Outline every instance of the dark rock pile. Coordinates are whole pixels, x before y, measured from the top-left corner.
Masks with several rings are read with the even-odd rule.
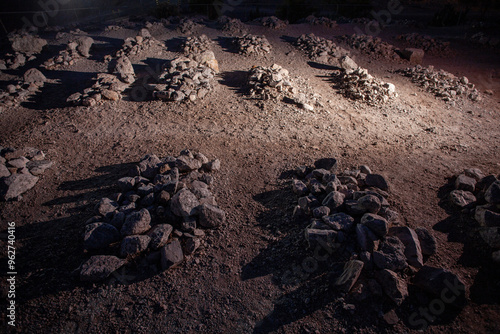
[[[0,59],[0,70],[11,69],[16,69],[20,67],[25,65],[27,61],[35,60],[37,54],[41,53],[42,49],[47,45],[47,41],[36,36],[29,34],[13,34],[8,37],[11,43],[12,50],[15,52],[12,54],[7,52],[5,60]]]
[[[94,41],[91,37],[87,36],[81,36],[69,42],[66,49],[61,51],[59,55],[46,61],[43,66],[47,69],[52,70],[64,66],[69,66],[74,64],[76,60],[83,57],[86,58],[90,57],[90,49]]]
[[[450,43],[439,40],[432,37],[428,35],[422,35],[418,33],[410,33],[406,34],[400,35],[397,38],[405,43],[410,46],[416,48],[422,48],[425,52],[436,55],[442,55],[444,56],[450,54]]]
[[[185,258],[194,254],[198,248],[203,247],[204,230],[217,228],[225,223],[226,213],[217,206],[215,198],[210,189],[214,179],[210,172],[216,171],[221,167],[218,159],[210,161],[202,154],[185,150],[177,157],[168,157],[161,159],[154,155],[146,155],[130,172],[130,176],[119,179],[117,183],[120,192],[101,199],[95,208],[96,215],[87,221],[83,239],[84,248],[92,255],[80,268],[80,280],[85,281],[102,281],[120,267],[142,256],[149,266],[153,266],[156,272],[172,268],[180,264]]]
[[[158,79],[159,83],[152,86],[154,91],[153,96],[158,99],[168,101],[194,101],[198,99],[202,99],[213,89],[215,72],[212,68],[187,57],[179,57],[174,59],[168,64],[164,68]],[[213,52],[207,51],[199,55],[201,55],[213,56]]]
[[[0,108],[6,107],[6,108],[19,106],[23,102],[27,100],[41,89],[48,80],[38,69],[33,68],[26,71],[23,76],[23,80],[19,81],[15,84],[10,84],[6,87],[6,91],[0,91]]]
[[[94,79],[94,84],[90,87],[86,89],[81,93],[78,92],[71,95],[67,98],[67,102],[74,105],[93,106],[106,101],[117,101],[122,99],[122,93],[135,81],[135,74],[131,63],[128,57],[124,56],[117,59],[114,68],[113,74],[103,73],[99,73]]]
[[[349,36],[345,35],[338,39],[349,46],[349,47],[360,50],[362,52],[374,56],[375,58],[379,57],[389,59],[399,59],[399,56],[396,54],[394,46],[382,41],[381,38],[368,35],[360,35],[354,34]]]
[[[431,267],[424,265],[428,257],[436,253],[437,245],[435,238],[430,231],[422,227],[414,229],[403,225],[403,221],[397,212],[391,209],[388,201],[390,186],[383,175],[372,173],[369,167],[361,166],[357,169],[336,173],[337,161],[333,158],[325,158],[316,161],[313,167],[303,166],[298,167],[292,180],[292,189],[299,199],[294,211],[296,220],[309,222],[304,234],[310,249],[317,257],[329,256],[334,258],[334,262],[345,262],[343,270],[333,270],[330,275],[330,283],[332,287],[345,295],[344,301],[362,303],[370,300],[390,305],[393,320],[387,322],[393,324],[399,321],[394,309],[401,305],[409,296],[408,284],[413,284],[431,295],[439,297],[442,290],[446,285],[446,281],[460,287],[459,295],[455,300],[456,306],[462,306],[465,302],[465,286],[456,275],[445,269]],[[357,305],[348,304],[354,310]],[[384,319],[387,314],[381,313]]]
[[[500,47],[500,38],[486,35],[482,32],[480,32],[475,34],[470,37],[470,40],[474,42],[484,46],[488,46],[493,48],[497,48]]]
[[[219,25],[221,30],[228,33],[232,35],[241,35],[246,33],[246,29],[244,23],[240,20],[235,18],[231,18],[226,16],[222,16],[218,19],[218,23]]]
[[[164,44],[152,37],[148,29],[142,28],[138,34],[135,38],[131,37],[125,39],[124,43],[121,49],[117,51],[115,57],[118,58],[124,57],[129,57],[139,54],[144,51],[154,47],[162,48]],[[113,58],[109,55],[105,57],[105,61],[109,61]]]
[[[239,54],[246,55],[246,56],[254,54],[261,56],[266,54],[270,52],[272,48],[271,44],[268,41],[265,36],[260,36],[247,34],[241,37],[237,37],[234,39],[234,43],[237,49]]]
[[[285,21],[281,20],[275,16],[271,16],[267,17],[263,17],[256,20],[256,21],[260,23],[265,27],[267,27],[273,29],[283,29],[288,25],[288,21]]]
[[[211,49],[211,48],[214,43],[211,39],[210,39],[205,35],[203,34],[199,36],[188,37],[184,43],[182,48],[185,55],[193,54],[198,54]]]
[[[480,226],[479,234],[488,246],[493,252],[492,259],[500,264],[500,175],[497,176],[493,175],[484,176],[481,170],[473,168],[467,169],[461,174],[457,175],[454,179],[454,189],[448,194],[447,199],[452,207],[465,213],[473,216]]]
[[[188,35],[195,34],[198,29],[202,27],[201,26],[200,24],[190,19],[185,18],[180,21],[180,22],[177,28],[178,31],[184,34]]]
[[[312,60],[317,62],[334,65],[338,65],[338,59],[351,53],[341,47],[337,46],[333,41],[317,36],[311,33],[312,34],[304,34],[299,37],[296,42],[297,47],[305,52],[308,57]]]
[[[473,101],[479,101],[481,96],[474,84],[470,83],[467,77],[463,77],[459,78],[452,74],[443,70],[436,71],[432,65],[426,68],[419,65],[416,66],[399,71],[403,75],[410,78],[412,82],[417,84],[421,87],[447,102],[462,98],[467,98]]]
[[[39,176],[45,172],[45,170],[51,167],[53,163],[45,159],[45,155],[43,152],[33,148],[27,148],[23,150],[17,150],[13,148],[4,148],[0,147],[0,200],[5,201],[22,199],[21,195],[35,186],[39,179]]]
[[[310,15],[304,19],[305,23],[307,23],[313,25],[321,25],[326,27],[333,28],[337,26],[337,22],[326,17],[319,17],[319,18],[313,15]]]

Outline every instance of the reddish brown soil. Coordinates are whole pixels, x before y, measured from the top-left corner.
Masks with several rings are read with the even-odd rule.
[[[498,269],[493,266],[486,250],[476,246],[475,237],[463,220],[453,219],[439,204],[440,189],[450,177],[466,168],[477,167],[487,173],[500,173],[500,82],[493,72],[499,68],[498,53],[457,39],[452,40],[453,57],[426,56],[425,62],[458,75],[466,75],[482,92],[489,88],[495,93],[476,103],[465,101],[452,106],[419,89],[406,78],[391,71],[409,66],[405,61],[374,60],[368,56],[352,51],[357,62],[372,74],[395,84],[400,97],[384,106],[372,107],[345,99],[335,91],[329,78],[330,68],[312,63],[286,39],[309,31],[328,38],[353,32],[351,25],[330,29],[294,24],[281,32],[251,25],[251,33],[265,35],[273,46],[272,54],[260,59],[238,55],[216,43],[213,48],[221,70],[219,83],[209,97],[195,103],[181,104],[152,101],[139,102],[124,100],[93,107],[66,107],[64,101],[67,96],[88,86],[92,74],[105,70],[101,58],[120,47],[122,38],[136,35],[133,30],[89,33],[100,45],[89,60],[82,60],[70,68],[46,73],[48,77],[61,79],[61,83],[48,86],[30,102],[0,114],[0,145],[20,148],[30,146],[42,149],[55,164],[20,201],[0,204],[2,232],[10,221],[16,222],[17,252],[17,333],[238,333],[265,332],[288,333],[370,333],[415,331],[406,327],[415,301],[406,302],[398,312],[401,321],[394,327],[384,326],[377,311],[359,303],[353,313],[343,309],[339,296],[328,289],[328,267],[336,265],[334,257],[304,280],[292,285],[282,285],[283,276],[310,255],[302,234],[305,225],[291,220],[295,198],[281,173],[323,157],[337,157],[341,170],[365,164],[387,177],[391,184],[390,201],[410,227],[423,226],[433,230],[439,245],[438,253],[429,259],[428,264],[447,268],[457,274],[468,286],[468,305],[460,312],[447,315],[427,330],[432,333],[498,333],[500,329],[500,291]],[[126,174],[129,166],[148,153],[164,156],[176,154],[186,147],[223,161],[213,188],[219,204],[227,213],[227,224],[207,236],[208,245],[176,269],[152,275],[140,266],[122,270],[117,280],[92,285],[79,282],[78,267],[89,257],[83,252],[82,232],[96,202],[111,192],[115,181]],[[270,66],[274,62],[288,69],[291,75],[308,79],[311,87],[323,97],[324,107],[310,112],[282,102],[258,102],[240,94],[246,71],[254,65]],[[131,59],[139,71],[176,56],[175,44],[181,36],[174,30],[152,30],[156,38],[167,43],[169,51],[159,55],[145,53]],[[386,28],[380,36],[390,43],[399,45],[393,37],[402,29]],[[214,40],[225,34],[211,27],[200,30]]]

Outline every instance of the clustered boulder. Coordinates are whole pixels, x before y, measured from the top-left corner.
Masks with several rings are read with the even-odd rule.
[[[271,16],[267,17],[263,17],[256,20],[261,23],[264,27],[267,27],[273,29],[283,29],[288,25],[288,21],[285,21],[281,20],[275,16]]]
[[[338,39],[343,42],[352,48],[357,49],[366,54],[371,55],[376,58],[379,57],[389,59],[397,59],[399,58],[397,54],[393,45],[387,43],[382,41],[381,38],[368,35],[362,35],[355,34],[351,35],[344,35]]]
[[[183,52],[188,55],[191,54],[198,54],[211,49],[211,48],[214,43],[211,39],[210,39],[205,35],[203,34],[199,36],[188,37],[184,43],[183,46]]]
[[[481,96],[474,84],[470,83],[466,76],[459,78],[452,74],[443,70],[436,71],[432,65],[427,67],[417,66],[404,69],[399,71],[403,75],[410,78],[412,82],[417,84],[427,91],[432,93],[437,97],[439,97],[448,102],[461,98],[467,98],[473,101],[479,101]]]
[[[177,28],[178,31],[184,34],[188,35],[195,34],[198,29],[201,28],[201,25],[193,20],[185,18],[180,21],[180,22]]]
[[[39,70],[35,68],[31,68],[25,72],[23,76],[23,80],[18,81],[16,84],[10,84],[6,87],[6,91],[0,91],[0,107],[12,107],[19,106],[23,102],[27,100],[41,89],[48,80]]]
[[[484,46],[488,46],[493,48],[497,48],[500,47],[500,38],[486,35],[484,32],[479,32],[475,34],[473,34],[470,38],[470,40]]]
[[[234,39],[234,43],[237,49],[239,54],[245,55],[247,56],[253,54],[260,56],[267,54],[271,51],[272,47],[268,40],[267,40],[265,36],[260,36],[249,34],[247,34],[241,37],[237,37]]]
[[[338,65],[338,59],[351,53],[341,47],[337,46],[333,41],[311,34],[304,34],[299,37],[296,42],[297,47],[305,52],[308,57],[312,60],[318,62],[333,65]]]
[[[221,30],[230,34],[235,35],[240,35],[245,33],[246,31],[244,23],[240,20],[235,18],[231,18],[226,16],[222,16],[218,19],[218,23],[221,28]]]
[[[463,212],[472,214],[480,226],[479,234],[485,242],[493,251],[492,257],[495,262],[500,263],[500,176],[491,175],[485,176],[482,171],[476,168],[470,168],[455,177],[453,185],[455,189],[450,192],[447,197],[450,204],[455,208]]]
[[[168,64],[164,68],[158,79],[159,83],[153,85],[153,97],[161,100],[172,101],[194,101],[198,99],[202,99],[213,89],[215,73],[214,69],[208,66],[186,57],[179,57],[174,59]],[[213,55],[212,51],[206,51],[207,56]]]
[[[425,52],[436,55],[446,55],[450,53],[450,43],[434,38],[428,35],[422,35],[418,33],[410,33],[406,34],[400,35],[397,38],[407,44],[415,48],[422,48]]]
[[[80,277],[82,281],[101,281],[108,277],[112,272],[141,255],[148,254],[146,261],[158,269],[167,270],[180,264],[186,256],[191,256],[203,243],[204,230],[217,228],[225,223],[226,213],[217,206],[215,198],[210,189],[214,180],[211,172],[218,171],[221,162],[217,159],[210,161],[202,154],[185,150],[177,157],[169,156],[161,160],[155,155],[146,155],[130,172],[130,176],[121,178],[116,182],[120,192],[101,199],[95,208],[96,215],[87,221],[83,238],[84,249],[93,255],[81,266]]]
[[[99,73],[94,79],[94,83],[91,87],[87,88],[81,93],[78,92],[71,95],[67,98],[67,102],[75,105],[94,106],[105,101],[117,101],[122,99],[122,94],[135,81],[135,75],[132,64],[126,55],[117,59],[114,67],[113,74],[105,73]]]
[[[340,93],[349,98],[355,100],[360,100],[372,105],[389,102],[388,101],[397,97],[394,84],[384,82],[368,73],[368,70],[360,67],[349,57],[345,56],[340,59],[342,70],[334,72],[333,75],[337,83]]]
[[[319,17],[319,18],[313,15],[308,15],[310,16],[306,17],[304,21],[309,24],[314,25],[321,25],[326,27],[333,28],[337,26],[337,22],[326,17]]]
[[[7,53],[5,59],[0,59],[0,70],[11,69],[16,69],[20,67],[25,65],[27,61],[35,60],[37,54],[41,53],[42,49],[47,45],[47,41],[36,36],[29,34],[13,34],[8,37],[11,43],[12,50],[15,52],[13,54]]]
[[[91,56],[89,52],[94,42],[92,38],[88,36],[81,36],[69,42],[66,49],[61,51],[58,56],[52,58],[46,61],[43,66],[47,69],[51,70],[59,67],[72,65],[80,58],[87,58]]]
[[[321,257],[326,256],[334,257],[334,262],[345,262],[343,270],[331,272],[330,284],[341,293],[347,294],[345,300],[351,299],[358,302],[366,301],[371,294],[375,300],[382,301],[383,295],[393,308],[400,306],[409,295],[408,285],[413,283],[425,291],[438,296],[441,292],[436,286],[444,287],[446,278],[451,283],[456,279],[464,289],[456,300],[457,304],[465,302],[465,287],[458,277],[446,269],[431,267],[424,264],[429,257],[436,253],[437,249],[436,239],[430,231],[422,227],[414,229],[403,225],[399,214],[391,208],[388,201],[390,187],[385,177],[374,173],[365,165],[337,173],[337,160],[333,158],[324,158],[316,161],[313,167],[303,166],[296,168],[291,188],[299,199],[294,210],[294,216],[299,222],[308,221],[309,225],[305,228],[304,235],[311,251]],[[427,281],[430,276],[436,277],[434,281]]]
[[[34,187],[39,180],[39,176],[45,172],[45,170],[51,167],[53,163],[45,158],[45,154],[41,151],[34,148],[27,148],[23,150],[18,150],[9,147],[5,148],[0,147],[0,200],[4,201],[15,200],[20,200],[22,194]]]

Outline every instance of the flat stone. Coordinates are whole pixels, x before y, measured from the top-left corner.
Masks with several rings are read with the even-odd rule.
[[[120,259],[116,256],[104,255],[97,255],[93,256],[83,264],[80,273],[80,280],[83,281],[94,282],[98,282],[103,280],[107,278],[111,273],[115,271],[121,267],[125,264],[125,260]]]
[[[215,159],[211,161],[203,165],[203,166],[207,171],[211,172],[220,170],[221,164],[221,163],[219,159]]]
[[[20,157],[15,159],[10,160],[7,162],[7,166],[16,168],[18,169],[25,168],[27,163],[30,161],[26,158],[24,157]]]
[[[413,283],[425,291],[432,294],[441,300],[443,303],[452,305],[459,308],[465,306],[466,302],[466,294],[465,296],[466,289],[465,284],[454,274],[446,269],[427,266],[424,266],[418,271],[413,280]]]
[[[367,213],[362,216],[361,220],[361,224],[362,224],[366,226],[376,235],[380,238],[384,237],[387,234],[388,230],[388,224],[387,220],[380,216],[375,214],[369,213]]]
[[[379,271],[374,275],[377,281],[381,286],[383,291],[396,305],[400,306],[403,302],[408,296],[408,291],[406,282],[400,278],[398,276],[395,272],[387,269]]]
[[[11,175],[10,171],[9,170],[4,164],[0,164],[0,178],[5,177],[7,177]]]
[[[32,160],[34,161],[29,161],[26,165],[26,166],[29,170],[31,174],[36,176],[44,173],[46,169],[51,168],[53,164],[54,163],[48,160]]]
[[[456,178],[455,183],[455,189],[467,191],[474,192],[476,183],[476,179],[466,176],[465,174],[461,174]]]
[[[108,247],[112,243],[119,241],[120,237],[120,233],[113,225],[105,223],[98,223],[100,222],[86,225],[84,235],[84,248],[88,250],[100,249]]]
[[[211,228],[217,227],[224,224],[226,220],[226,215],[224,211],[212,205],[208,204],[203,204],[198,207],[199,223],[202,227]]]
[[[199,202],[196,196],[192,192],[187,189],[182,189],[172,197],[170,201],[170,207],[172,211],[176,216],[183,217],[192,215],[195,213],[195,209],[199,206]]]
[[[342,213],[338,213],[331,215],[323,217],[322,218],[325,224],[326,224],[335,230],[350,231],[354,225],[354,218],[346,214],[341,212]]]
[[[423,265],[423,258],[422,251],[419,239],[417,233],[412,229],[408,227],[402,226],[395,227],[390,227],[389,234],[397,237],[403,243],[405,248],[404,253],[406,257],[408,264],[416,268],[421,268]]]
[[[347,293],[349,292],[357,281],[361,273],[364,266],[364,262],[357,260],[351,260],[346,263],[344,267],[343,273],[336,279],[333,284],[342,292]]]
[[[430,231],[423,227],[419,227],[415,229],[415,231],[419,240],[422,252],[422,254],[427,256],[431,256],[435,254],[437,250],[437,242],[434,236]]]
[[[484,196],[486,201],[489,203],[494,204],[500,204],[500,180],[496,180],[498,181],[493,182],[487,189]]]
[[[166,270],[174,267],[184,260],[184,256],[183,251],[179,240],[173,240],[173,241],[164,246],[161,250],[161,266],[163,270]]]
[[[5,201],[12,200],[17,198],[30,189],[33,188],[39,179],[39,178],[28,173],[29,174],[13,174],[7,177],[0,179],[0,197]]]
[[[388,269],[392,271],[398,271],[402,270],[408,266],[407,261],[404,253],[405,249],[404,245],[399,239],[395,237],[389,236],[385,240],[379,247],[378,251],[373,251],[373,259],[374,263],[378,268],[383,269]]]
[[[122,241],[120,249],[120,256],[125,257],[130,255],[134,255],[142,252],[146,250],[151,239],[148,235],[133,235],[129,236],[126,236]]]
[[[147,231],[151,228],[151,217],[149,211],[146,209],[141,209],[140,211],[136,211],[131,213],[127,216],[123,225],[121,229],[121,235],[124,236],[141,234]]]
[[[365,183],[367,187],[375,187],[380,189],[384,191],[388,191],[389,190],[389,186],[386,180],[382,175],[376,174],[368,174],[365,179]]]
[[[448,196],[449,201],[452,205],[463,208],[473,203],[477,200],[473,193],[469,191],[461,190],[452,190]]]

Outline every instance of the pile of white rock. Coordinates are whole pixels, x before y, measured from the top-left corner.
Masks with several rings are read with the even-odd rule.
[[[117,59],[116,62],[113,74],[103,73],[99,73],[94,80],[94,84],[90,87],[86,89],[81,93],[77,92],[68,97],[67,102],[73,104],[73,105],[94,106],[105,101],[117,101],[122,99],[122,94],[135,81],[135,75],[132,64],[127,57],[124,56]]]
[[[444,56],[450,54],[450,43],[439,40],[432,37],[428,35],[422,35],[418,33],[407,33],[409,34],[398,35],[398,39],[415,48],[421,48],[426,52],[431,54]]]
[[[35,60],[37,54],[41,53],[42,49],[47,45],[47,41],[36,36],[29,34],[13,34],[9,36],[13,53],[15,54],[7,53],[5,59],[0,59],[0,70],[11,69],[16,69],[20,67],[25,65],[27,61]]]
[[[343,95],[354,100],[360,100],[372,105],[376,105],[380,103],[384,103],[398,96],[395,90],[394,84],[390,83],[386,83],[368,73],[368,70],[360,67],[350,58],[345,56],[340,59],[342,70],[334,72],[333,75],[338,83],[338,88]]]
[[[27,148],[23,150],[17,150],[13,148],[4,148],[0,147],[0,200],[4,201],[15,200],[20,200],[22,194],[35,186],[39,179],[39,176],[44,173],[46,169],[50,168],[54,164],[50,161],[45,159],[45,155],[42,151],[32,148]]]
[[[481,100],[481,96],[474,84],[470,83],[467,77],[457,77],[450,73],[443,70],[436,71],[433,66],[428,66],[427,68],[417,65],[417,66],[398,71],[405,76],[410,78],[412,82],[416,83],[421,87],[447,102],[462,98],[467,98],[473,101],[477,101]]]
[[[281,20],[275,16],[271,16],[267,17],[263,17],[255,20],[260,23],[264,26],[273,29],[284,29],[288,25],[288,21],[285,21]]]
[[[52,58],[46,61],[43,66],[47,69],[52,70],[64,66],[69,66],[74,64],[76,60],[83,57],[86,58],[90,57],[90,49],[94,41],[91,37],[87,36],[81,36],[69,42],[66,49],[61,51],[58,56]]]
[[[272,48],[271,44],[268,41],[265,36],[260,36],[249,34],[247,34],[241,37],[237,37],[234,39],[234,43],[238,50],[239,54],[245,55],[247,56],[253,54],[260,56],[264,55],[270,52]]]
[[[130,171],[130,176],[121,178],[116,182],[120,192],[101,199],[95,208],[96,215],[87,221],[83,237],[85,250],[93,255],[80,267],[80,280],[93,282],[102,281],[120,267],[141,257],[158,271],[171,269],[183,262],[185,258],[192,256],[199,248],[204,246],[205,230],[218,228],[226,222],[226,213],[218,207],[211,189],[214,179],[210,172],[216,171],[221,167],[218,159],[210,161],[202,154],[185,150],[177,157],[169,156],[161,160],[155,155],[147,155]]]
[[[41,89],[48,80],[38,69],[33,68],[26,71],[23,76],[23,80],[20,81],[15,84],[11,84],[6,87],[6,91],[0,91],[0,109],[6,106],[6,108],[19,106],[23,102],[27,100]]]
[[[206,35],[202,34],[203,35],[188,37],[186,40],[183,45],[183,51],[186,55],[193,54],[198,54],[211,49],[211,48],[214,43],[211,39],[209,39]]]
[[[213,88],[215,82],[214,77],[216,72],[204,62],[202,63],[186,57],[179,57],[174,59],[168,64],[164,68],[158,79],[159,84],[152,84],[153,93],[153,97],[161,100],[170,101],[195,101],[198,99],[203,99]],[[210,51],[206,51],[198,56],[199,59],[202,55],[210,56],[214,53]],[[214,59],[208,61],[214,61]]]
[[[304,34],[299,37],[296,42],[297,47],[305,52],[310,59],[317,62],[334,65],[338,65],[338,59],[351,53],[341,47],[337,46],[333,41],[311,34]]]
[[[368,35],[360,35],[354,34],[350,36],[344,35],[338,39],[343,42],[352,48],[357,49],[366,54],[374,56],[375,58],[380,57],[388,59],[397,59],[399,58],[397,54],[393,45],[387,43],[382,41],[381,38]]]

